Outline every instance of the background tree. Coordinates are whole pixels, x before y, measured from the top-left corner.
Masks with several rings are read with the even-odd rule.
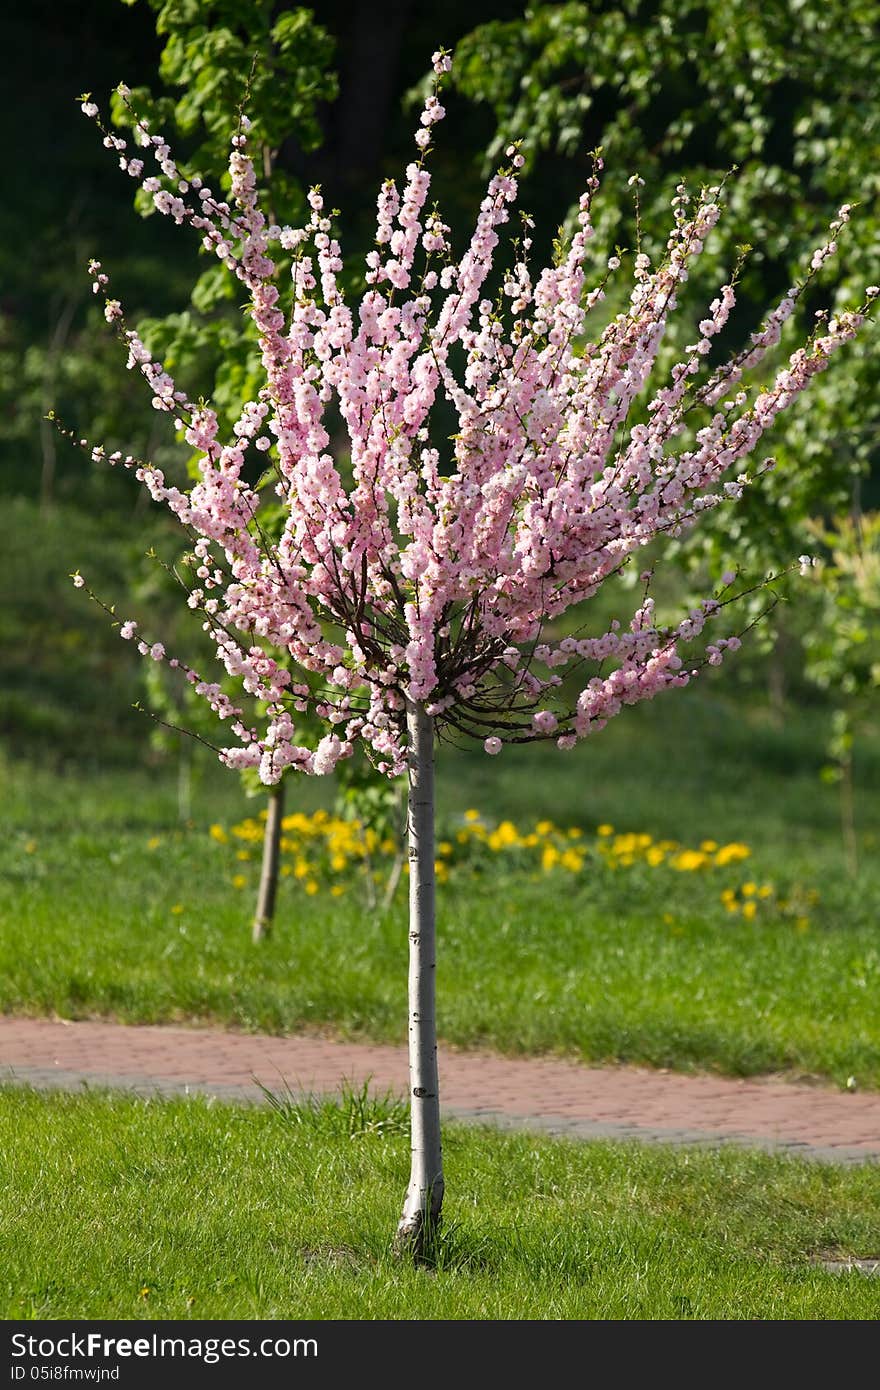
[[[841,825],[850,871],[855,875],[858,865],[853,767],[855,740],[876,717],[878,689],[880,685],[880,511],[841,516],[828,521],[815,520],[808,529],[823,559],[812,571],[813,581],[808,590],[803,628],[807,675],[828,694],[831,707],[831,728],[828,745],[831,761],[823,770],[823,777],[840,783]]]

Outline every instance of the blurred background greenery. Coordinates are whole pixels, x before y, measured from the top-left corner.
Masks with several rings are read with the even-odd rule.
[[[80,436],[150,459],[185,481],[188,455],[129,372],[89,290],[86,261],[101,258],[130,317],[190,391],[211,397],[225,414],[250,393],[254,351],[234,296],[183,230],[145,212],[78,103],[86,90],[119,123],[128,117],[110,91],[124,80],[188,166],[220,182],[230,121],[256,54],[250,106],[265,195],[279,219],[296,219],[309,184],[322,182],[354,268],[370,246],[377,185],[409,159],[419,91],[437,45],[454,49],[457,64],[432,162],[438,198],[461,246],[490,167],[510,138],[523,136],[528,165],[520,203],[534,215],[536,252],[546,252],[589,175],[591,150],[601,143],[607,164],[598,212],[599,247],[635,246],[632,173],[642,176],[640,231],[648,251],[661,247],[678,181],[694,189],[729,172],[723,227],[707,246],[662,360],[670,364],[745,243],[751,245],[726,346],[738,347],[800,274],[842,202],[858,204],[832,266],[804,296],[796,323],[767,368],[772,371],[823,310],[858,300],[864,285],[880,282],[880,2],[872,0],[571,0],[553,5],[450,0],[439,11],[411,0],[328,0],[308,8],[265,0],[35,0],[3,14],[4,83],[15,131],[0,209],[0,721],[10,916],[28,893],[44,894],[34,924],[58,916],[48,893],[74,871],[57,856],[83,854],[87,882],[115,883],[113,835],[144,839],[147,818],[164,835],[252,812],[239,782],[155,731],[133,703],[159,700],[136,656],[67,578],[80,567],[104,598],[185,643],[176,604],[148,551],[173,559],[179,540],[134,481],[69,446],[43,417],[52,409]],[[779,466],[744,502],[671,550],[660,597],[673,607],[736,565],[749,582],[809,551],[825,561],[807,577],[777,586],[781,601],[740,653],[694,690],[633,713],[576,753],[507,749],[498,761],[441,749],[441,814],[460,817],[470,802],[491,819],[552,815],[593,829],[601,822],[659,837],[761,839],[764,874],[822,877],[826,927],[867,932],[878,910],[880,603],[880,355],[874,326],[822,376],[767,440]],[[21,1007],[72,1007],[69,980],[39,1001],[21,984]],[[305,809],[331,803],[334,787],[295,788]],[[57,847],[41,870],[32,835]],[[212,876],[208,855],[179,855]],[[663,1047],[633,1047],[633,1056],[666,1057]],[[90,1006],[113,1010],[113,988]],[[817,964],[805,946],[804,982]],[[228,895],[230,873],[210,892]]]

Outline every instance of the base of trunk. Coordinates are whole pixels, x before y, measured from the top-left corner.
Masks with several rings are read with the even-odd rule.
[[[265,939],[270,935],[271,929],[271,919],[256,918],[252,925],[252,942],[257,943]]]
[[[438,1200],[429,1211],[419,1207],[411,1213],[405,1209],[398,1225],[393,1244],[393,1253],[399,1258],[407,1258],[417,1263],[430,1262],[433,1249],[441,1223],[440,1203]]]

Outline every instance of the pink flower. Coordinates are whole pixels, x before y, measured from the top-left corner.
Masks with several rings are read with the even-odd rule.
[[[489,754],[494,756],[501,752],[502,744],[501,739],[495,736],[490,736],[484,740],[484,751]]]
[[[553,732],[558,726],[558,721],[555,715],[549,711],[545,710],[534,713],[532,722],[536,731],[542,734],[548,734]]]

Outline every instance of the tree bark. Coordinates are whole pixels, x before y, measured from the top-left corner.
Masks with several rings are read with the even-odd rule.
[[[433,720],[420,704],[407,705],[409,784],[408,808],[409,878],[409,982],[408,986],[411,1141],[411,1175],[395,1240],[396,1252],[421,1259],[440,1218],[444,1189],[441,1144],[435,998],[435,897]]]
[[[281,829],[284,812],[284,782],[278,782],[269,792],[267,817],[264,834],[262,863],[256,911],[252,927],[252,938],[255,943],[269,936],[274,916],[279,874]]]

